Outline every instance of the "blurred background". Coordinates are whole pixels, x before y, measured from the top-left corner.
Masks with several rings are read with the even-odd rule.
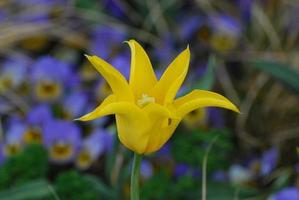
[[[132,153],[119,143],[113,117],[108,117],[85,123],[72,120],[94,109],[110,92],[109,86],[87,61],[83,54],[97,55],[111,63],[128,78],[130,66],[130,52],[128,46],[122,42],[133,38],[140,42],[149,54],[159,78],[170,62],[189,44],[191,51],[191,61],[189,73],[180,95],[195,89],[207,89],[225,95],[240,108],[242,114],[236,114],[226,110],[211,108],[194,111],[186,117],[168,143],[157,153],[144,157],[141,169],[141,200],[188,200],[201,199],[203,159],[207,158],[207,200],[257,199],[278,200],[299,200],[299,162],[296,148],[299,142],[299,0],[234,0],[228,1],[206,0],[144,0],[0,0],[0,200],[15,200],[19,199],[34,200],[100,200],[129,199],[129,183]]]

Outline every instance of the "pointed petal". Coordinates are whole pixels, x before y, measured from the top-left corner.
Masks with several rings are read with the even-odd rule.
[[[131,50],[131,64],[130,79],[129,83],[135,96],[135,97],[140,98],[142,94],[146,94],[150,90],[153,88],[157,81],[156,77],[149,58],[147,54],[140,44],[134,40],[131,40],[127,42]]]
[[[154,90],[155,95],[159,102],[164,103],[162,104],[172,103],[173,99],[174,99],[186,76],[188,70],[190,58],[190,51],[188,46],[187,48],[176,57],[168,67],[155,87]]]
[[[111,88],[112,92],[115,94],[118,99],[119,100],[130,101],[134,101],[133,95],[126,80],[121,73],[108,63],[102,59],[96,56],[86,56],[88,59],[93,65],[97,70],[104,78],[107,82]]]
[[[101,117],[102,113],[102,110],[108,105],[115,102],[116,100],[116,96],[114,95],[109,95],[96,109],[89,113],[75,120],[84,121],[88,121],[93,120],[97,118]]]
[[[155,103],[154,103],[147,105],[144,109],[144,110],[147,114],[151,120],[151,126],[149,134],[149,137],[146,149],[145,148],[145,153],[150,153],[158,150],[159,149],[166,143],[173,133],[178,124],[180,120],[181,119],[177,116],[170,110],[165,107]]]
[[[220,107],[228,109],[239,113],[240,112],[236,106],[226,98],[223,96],[219,94],[213,92],[202,90],[195,90],[190,93],[182,97],[181,97],[174,101],[174,107],[176,107],[179,114],[182,117],[188,113],[196,109],[206,107]]]

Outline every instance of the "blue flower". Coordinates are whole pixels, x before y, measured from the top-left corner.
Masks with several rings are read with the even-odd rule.
[[[93,34],[93,40],[91,44],[91,52],[89,53],[96,55],[101,55],[102,58],[110,62],[109,58],[113,57],[116,52],[114,51],[119,50],[119,43],[123,42],[126,38],[126,36],[122,30],[120,30],[106,26],[99,26],[94,29]]]
[[[299,189],[294,187],[287,187],[289,188],[285,188],[281,190],[275,194],[270,197],[269,200],[299,200]]]
[[[21,59],[18,59],[14,60],[6,60],[2,65],[0,72],[0,90],[4,90],[8,88],[14,88],[18,87],[25,81],[28,69],[28,64],[25,60]]]
[[[174,175],[175,177],[179,177],[184,176],[188,174],[190,174],[190,166],[186,164],[180,163],[175,166]]]
[[[121,7],[122,3],[118,0],[104,0],[103,3],[107,11],[109,11],[109,15],[110,14],[116,17],[123,19],[124,16],[125,18],[125,12],[122,6]]]
[[[140,168],[140,174],[142,178],[146,180],[146,179],[150,178],[153,174],[153,167],[151,163],[152,162],[150,162],[147,160],[142,160]]]
[[[225,52],[234,48],[237,44],[239,38],[242,31],[240,23],[234,18],[230,16],[226,15],[213,15],[215,16],[211,16],[209,20],[211,25],[212,31],[212,35],[211,40],[210,42],[212,47],[219,51],[224,52]]]
[[[45,101],[51,101],[56,100],[63,94],[64,90],[63,86],[68,86],[70,82],[72,73],[70,68],[67,64],[56,59],[48,56],[42,57],[36,61],[32,67],[31,78],[34,85],[34,89],[36,97],[40,100]]]
[[[26,119],[26,123],[27,125],[25,130],[23,134],[23,141],[25,144],[36,143],[42,143],[43,139],[43,126],[49,121],[53,119],[53,117],[49,106],[45,104],[43,105],[39,105],[35,107],[27,114]]]
[[[76,161],[76,166],[81,169],[86,169],[91,166],[92,163],[107,151],[109,151],[112,147],[113,138],[114,136],[110,133],[103,129],[97,129],[86,138],[84,140],[82,144],[82,146],[77,156]]]
[[[23,146],[23,135],[26,129],[26,125],[23,123],[16,120],[10,123],[6,133],[5,134],[4,143],[4,147],[3,147],[5,156],[9,156],[14,155],[18,153],[22,150]]]
[[[0,141],[0,167],[1,165],[5,160],[4,147],[4,146]]]
[[[262,154],[261,163],[261,174],[263,175],[267,175],[276,167],[278,159],[279,152],[278,151],[276,148],[272,148],[266,151]]]
[[[86,112],[86,110],[88,102],[88,98],[86,94],[80,91],[75,91],[73,92],[64,98],[63,103],[64,117],[67,119],[73,119],[81,115]]]
[[[80,148],[81,144],[81,137],[79,128],[73,123],[67,121],[59,120],[53,120],[46,123],[43,130],[44,132],[44,143],[49,152],[50,159],[55,162],[58,163],[65,163],[71,161],[74,157],[75,159],[76,154]]]
[[[42,105],[38,105],[32,108],[31,111],[29,111],[26,118],[28,123],[33,126],[42,126],[48,121],[52,120],[53,118],[52,112],[50,106],[46,104],[40,104]]]

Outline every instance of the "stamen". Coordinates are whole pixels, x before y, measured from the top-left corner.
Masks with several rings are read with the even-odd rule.
[[[147,95],[148,94],[142,94],[142,98],[137,101],[138,106],[143,107],[149,104],[150,103],[155,103],[155,98]]]

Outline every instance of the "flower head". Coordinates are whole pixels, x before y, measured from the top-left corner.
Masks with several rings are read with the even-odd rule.
[[[112,145],[113,135],[102,129],[97,129],[99,130],[96,130],[92,133],[86,138],[84,140],[76,159],[76,166],[81,169],[87,169],[92,163],[94,161],[101,155],[106,151],[110,149]]]
[[[44,143],[47,148],[49,151],[49,155],[51,160],[58,163],[64,163],[69,161],[73,159],[81,145],[81,137],[80,132],[77,126],[74,124],[67,121],[59,120],[52,120],[47,123],[44,127]]]
[[[63,89],[62,85],[68,85],[71,77],[71,71],[68,65],[51,57],[47,56],[41,58],[33,65],[33,69],[31,75],[32,80],[35,86],[35,93],[39,100],[45,101],[49,101],[58,99],[63,93]]]
[[[157,79],[150,61],[146,53],[139,43],[133,40],[127,42],[131,50],[131,66],[129,83],[121,73],[104,60],[96,56],[87,56],[88,59],[105,79],[111,88],[112,92],[102,103],[102,104],[89,114],[83,116],[79,120],[85,121],[92,120],[107,115],[115,114],[119,140],[128,148],[140,154],[155,152],[161,148],[169,139],[184,116],[190,112],[199,108],[210,106],[223,107],[238,112],[237,107],[224,97],[216,93],[202,90],[195,90],[185,96],[175,99],[176,95],[184,80],[188,70],[190,55],[189,46],[173,60],[159,80]]]

